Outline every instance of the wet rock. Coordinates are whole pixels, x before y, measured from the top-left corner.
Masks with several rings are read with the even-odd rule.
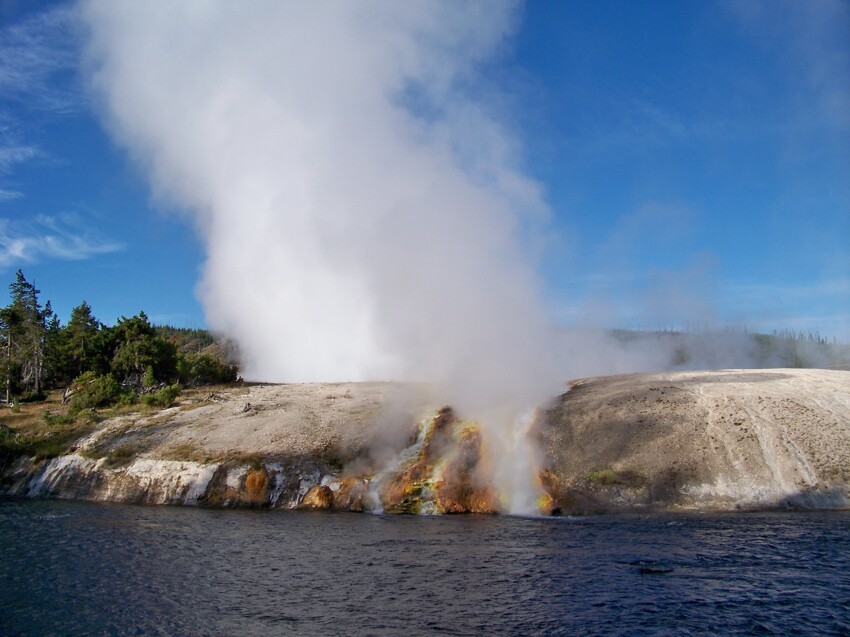
[[[329,509],[333,506],[334,496],[333,491],[327,486],[318,485],[312,487],[308,490],[299,506],[300,509],[315,510],[325,510]]]
[[[479,429],[474,426],[468,425],[460,431],[457,452],[445,468],[442,479],[436,484],[437,508],[444,513],[494,513],[498,511],[499,503],[495,492],[492,487],[486,471],[480,471],[482,435]]]
[[[368,492],[368,483],[364,478],[352,477],[350,478],[344,478],[339,480],[339,486],[333,494],[333,508],[337,510],[346,511],[361,512],[364,507],[364,499]]]
[[[444,407],[437,412],[431,423],[419,456],[409,465],[401,468],[384,487],[380,496],[382,506],[385,513],[395,513],[418,514],[435,508],[433,500],[433,478],[436,465],[442,460],[444,455],[453,451],[455,447],[453,432],[457,421],[450,407]]]

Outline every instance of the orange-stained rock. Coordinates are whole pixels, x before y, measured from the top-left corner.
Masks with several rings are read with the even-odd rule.
[[[430,477],[434,468],[426,463],[421,459],[405,471],[395,476],[386,486],[381,496],[382,505],[386,512],[394,512],[417,513],[422,489],[422,482]]]
[[[540,499],[540,513],[554,515],[560,513],[562,507],[559,503],[557,496],[563,489],[559,487],[557,476],[549,470],[544,470],[539,475],[539,480],[543,493]]]
[[[363,500],[368,492],[368,483],[364,478],[358,477],[349,477],[340,479],[340,486],[333,494],[333,508],[337,510],[359,512],[363,510]]]
[[[384,511],[390,513],[420,513],[423,497],[423,491],[427,491],[426,484],[432,478],[435,466],[446,454],[450,453],[455,444],[452,434],[457,422],[451,407],[442,407],[434,417],[417,460],[389,481],[380,496]]]
[[[311,510],[323,510],[330,509],[333,504],[334,495],[332,490],[326,486],[317,485],[310,488],[299,505],[299,508]]]
[[[443,513],[494,513],[498,511],[499,502],[487,476],[481,465],[482,435],[478,427],[467,425],[461,432],[457,452],[444,470],[441,481],[436,485],[436,504]]]
[[[244,497],[247,502],[257,503],[267,501],[269,494],[269,477],[265,468],[261,467],[260,468],[249,471],[245,478],[245,492]]]

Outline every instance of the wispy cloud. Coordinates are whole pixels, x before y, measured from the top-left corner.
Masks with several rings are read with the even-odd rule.
[[[34,221],[23,223],[7,219],[0,218],[0,267],[15,266],[19,264],[36,262],[46,259],[71,260],[83,260],[99,254],[115,252],[124,249],[121,244],[103,237],[95,231],[84,227],[86,222],[77,215],[66,214],[58,216],[39,215]]]
[[[0,93],[5,101],[15,100],[25,103],[26,108],[34,108],[59,113],[73,112],[79,108],[81,97],[73,79],[73,71],[77,62],[77,44],[72,25],[72,9],[68,6],[59,6],[35,14],[21,22],[0,29]]]
[[[40,154],[36,146],[20,144],[10,136],[6,130],[0,129],[0,178],[9,175],[15,168],[18,164],[24,164]],[[7,185],[0,181],[0,202],[8,201],[22,197],[23,193]]]
[[[33,126],[45,118],[61,117],[77,112],[85,102],[76,80],[76,69],[78,58],[78,46],[73,21],[73,9],[69,3],[33,13],[21,21],[0,28],[0,176],[8,175],[21,166],[45,153],[31,142]],[[0,202],[23,196],[21,192],[0,182]]]
[[[0,174],[6,173],[17,164],[25,162],[33,158],[38,154],[38,150],[33,146],[20,145],[4,140],[0,135]]]

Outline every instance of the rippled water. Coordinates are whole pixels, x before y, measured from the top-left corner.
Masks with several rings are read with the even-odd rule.
[[[500,517],[420,517],[139,507],[46,501],[0,501],[0,635],[361,635],[784,634],[849,634],[850,622],[850,513],[608,516],[535,520]]]

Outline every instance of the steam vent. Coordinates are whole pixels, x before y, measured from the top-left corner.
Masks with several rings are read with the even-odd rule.
[[[56,457],[39,459],[23,456],[6,460],[2,475],[2,492],[14,496],[70,498],[133,503],[373,512],[391,514],[506,513],[510,494],[497,491],[494,476],[507,470],[488,440],[486,425],[466,419],[449,407],[433,408],[427,387],[386,383],[337,384],[248,385],[184,396],[179,406],[153,413],[121,415],[101,422]],[[679,510],[794,507],[847,508],[850,479],[850,371],[775,369],[626,375],[579,380],[541,413],[529,434],[540,461],[533,487],[540,494],[536,515],[659,509]]]

